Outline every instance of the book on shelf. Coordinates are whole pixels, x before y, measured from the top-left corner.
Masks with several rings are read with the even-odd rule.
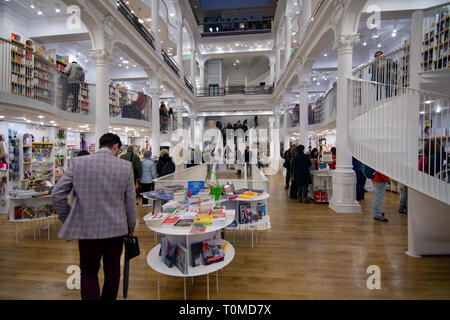
[[[187,251],[187,250],[184,245],[178,244],[175,250],[175,263],[178,269],[184,274],[188,274],[188,265],[187,256],[188,258]]]
[[[256,207],[257,213],[260,218],[261,218],[266,215],[266,204],[264,203],[258,203]]]
[[[218,238],[217,238],[209,240],[203,241],[203,249],[204,265],[208,265],[219,262],[224,260],[224,254],[222,244],[222,239]]]
[[[247,222],[247,211],[250,207],[251,206],[250,203],[241,203],[243,204],[239,204],[239,213],[238,211],[239,217],[239,223],[242,224],[248,223]]]
[[[191,229],[190,232],[191,233],[195,234],[198,233],[204,233],[206,230],[207,226],[202,224],[193,224]]]
[[[222,241],[222,246],[224,254],[226,254],[226,253],[228,249],[229,243],[227,241],[223,240]]]
[[[174,266],[173,265],[175,261],[175,250],[176,246],[169,242],[168,238],[166,237],[162,237],[161,240],[161,247],[160,254],[164,263],[170,268]]]
[[[194,267],[200,266],[203,265],[203,244],[202,242],[199,242],[191,244],[191,253],[190,251],[191,257],[191,266]]]

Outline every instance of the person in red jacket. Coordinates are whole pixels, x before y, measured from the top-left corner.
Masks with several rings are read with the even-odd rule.
[[[384,222],[388,222],[388,219],[384,217],[384,213],[382,211],[382,205],[384,198],[387,183],[389,182],[389,178],[381,173],[376,171],[375,175],[372,179],[375,190],[374,200],[373,207],[374,219]]]
[[[333,162],[329,164],[329,169],[333,169],[332,170],[336,169],[336,149],[337,148],[333,147],[331,149],[332,154],[332,158]]]

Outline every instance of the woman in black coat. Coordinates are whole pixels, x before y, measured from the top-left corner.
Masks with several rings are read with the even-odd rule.
[[[175,165],[172,159],[169,155],[167,150],[161,150],[161,155],[158,162],[157,163],[157,171],[158,177],[161,177],[172,173],[175,172]]]
[[[308,186],[310,182],[310,176],[309,167],[311,166],[311,162],[308,156],[304,152],[305,147],[302,145],[298,145],[296,154],[293,157],[291,163],[291,174],[294,179],[293,183],[296,183],[298,186],[298,191],[300,195],[299,202],[310,203],[308,196]]]

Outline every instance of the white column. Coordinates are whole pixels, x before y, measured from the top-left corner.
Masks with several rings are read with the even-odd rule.
[[[301,17],[301,28],[299,34],[299,40],[302,38],[311,17],[311,0],[302,0]]]
[[[95,59],[96,63],[95,109],[95,142],[96,150],[99,150],[99,140],[102,135],[109,132],[109,66],[111,58],[110,53],[106,50],[98,49],[100,50],[91,50],[90,56]],[[126,141],[122,142],[126,144]]]
[[[278,81],[280,77],[281,71],[281,60],[280,62],[281,57],[281,53],[280,44],[277,44],[276,47],[276,81]]]
[[[270,81],[269,85],[273,85],[275,78],[275,62],[273,58],[270,58],[270,72],[269,83]]]
[[[337,165],[333,173],[332,184],[333,182],[333,195],[328,206],[337,213],[361,213],[361,206],[356,200],[356,177],[352,167],[352,156],[348,149],[348,116],[349,112],[348,107],[348,78],[351,77],[352,65],[353,45],[359,41],[358,35],[337,35],[334,48],[338,53],[338,73],[337,96],[337,107],[336,126],[337,134],[336,141],[337,157],[336,161]]]
[[[176,95],[175,98],[175,104],[177,111],[177,129],[182,129],[183,125],[183,120],[182,116],[183,112],[183,98],[180,96],[182,95]]]
[[[308,150],[309,144],[309,138],[308,127],[309,129],[308,116],[308,88],[311,84],[307,81],[299,81],[299,98],[300,102],[299,111],[299,124],[300,144],[304,145],[306,150]]]
[[[151,141],[152,155],[155,157],[159,157],[160,153],[160,121],[159,112],[160,98],[160,94],[159,87],[155,88],[151,88],[150,90],[152,102],[152,106],[151,127]]]
[[[205,68],[204,61],[202,60],[200,60],[199,67],[199,82],[200,88],[204,88],[205,86],[205,81],[204,76]]]
[[[281,112],[277,111],[274,116],[275,120],[274,122],[275,136],[275,148],[274,152],[275,156],[279,163],[280,155],[280,142],[281,144],[280,135],[280,113]]]
[[[283,67],[285,68],[287,65],[289,61],[291,48],[291,19],[292,15],[290,12],[286,12],[285,19],[285,38],[286,44],[285,42],[284,62]]]
[[[176,46],[177,44],[177,50],[176,61],[180,71],[180,77],[183,78],[184,71],[183,70],[182,50],[182,44],[183,26],[183,22],[180,18],[180,20],[177,20],[177,35],[176,42],[177,40]]]
[[[195,114],[191,114],[189,115],[190,121],[190,135],[191,135],[190,139],[191,143],[191,147],[195,149],[195,124],[196,116]]]
[[[160,29],[159,22],[159,0],[151,0],[151,19],[152,17],[151,26],[152,31],[155,41],[155,48],[156,50],[160,55],[161,51],[160,33],[158,30]]]
[[[283,116],[283,148],[285,152],[290,146],[290,141],[288,131],[288,116],[289,118],[288,110],[285,110]]]

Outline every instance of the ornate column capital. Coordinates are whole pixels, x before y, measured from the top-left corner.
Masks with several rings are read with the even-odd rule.
[[[158,88],[150,88],[150,90],[149,91],[151,96],[160,96],[160,89]]]
[[[96,60],[96,62],[97,64],[102,63],[109,65],[109,64],[112,60],[112,54],[109,50],[103,49],[91,49],[89,53],[90,57],[91,57]]]
[[[360,39],[358,34],[352,34],[350,35],[337,35],[335,41],[333,45],[333,50],[334,50],[338,51],[338,55],[345,52],[351,50],[349,51],[353,50],[353,46],[358,43]]]

